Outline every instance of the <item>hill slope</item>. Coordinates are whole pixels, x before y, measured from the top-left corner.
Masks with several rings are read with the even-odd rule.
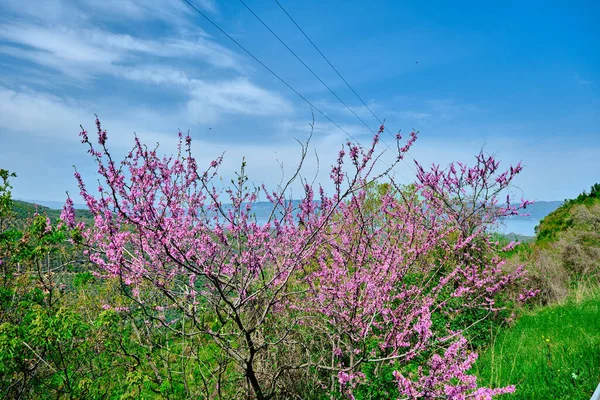
[[[537,230],[537,236],[535,242],[525,243],[515,248],[516,257],[510,261],[516,264],[523,264],[527,266],[531,286],[538,288],[542,291],[535,298],[542,304],[552,303],[563,300],[572,290],[582,286],[596,287],[600,282],[600,185],[596,184],[589,193],[584,192],[575,199],[565,201],[564,204],[541,220]]]
[[[578,213],[585,212],[583,209],[584,208],[593,213],[593,209],[600,203],[600,184],[596,184],[591,187],[590,193],[584,192],[580,194],[577,198],[565,201],[562,205],[542,219],[536,231],[538,241],[555,241],[560,233],[565,231],[576,224],[578,218],[574,218]]]
[[[10,225],[21,227],[25,225],[30,218],[33,217],[36,212],[41,215],[45,215],[54,223],[60,219],[61,209],[54,209],[32,203],[19,200],[13,200],[12,210],[14,214],[13,222]],[[79,208],[76,212],[76,219],[85,222],[86,224],[94,222],[92,213],[87,210],[80,210]]]

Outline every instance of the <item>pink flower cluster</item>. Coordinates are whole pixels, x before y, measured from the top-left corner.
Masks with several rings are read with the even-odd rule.
[[[246,189],[245,162],[231,188],[222,190],[213,182],[222,159],[212,160],[203,171],[191,154],[191,137],[179,135],[178,155],[164,158],[138,141],[124,160],[116,164],[106,147],[106,132],[96,120],[99,150],[95,148],[84,129],[80,136],[97,162],[102,182],[93,196],[79,173],[75,174],[83,198],[94,217],[94,224],[82,233],[89,247],[89,256],[105,276],[115,277],[134,288],[133,298],[145,307],[137,289],[144,282],[149,282],[168,299],[169,305],[192,319],[197,317],[200,299],[214,307],[218,316],[235,329],[225,335],[209,327],[204,330],[244,368],[258,398],[262,393],[258,379],[253,377],[252,361],[274,344],[259,344],[265,336],[258,334],[267,320],[289,312],[299,316],[281,339],[272,341],[284,346],[290,331],[300,326],[331,339],[332,364],[322,365],[313,360],[300,363],[335,372],[341,388],[350,397],[355,386],[366,382],[360,366],[365,363],[405,363],[422,354],[430,358],[416,376],[405,376],[398,370],[394,375],[401,393],[409,397],[486,398],[515,390],[511,387],[491,390],[477,387],[474,377],[466,374],[477,355],[466,353],[466,342],[461,332],[435,329],[432,321],[434,314],[454,315],[464,309],[477,308],[495,311],[494,296],[523,276],[522,269],[510,274],[502,272],[502,261],[489,250],[493,247],[484,232],[500,217],[516,210],[497,206],[497,199],[521,169],[520,165],[500,174],[498,160],[479,154],[473,167],[456,162],[444,170],[434,164],[428,171],[417,163],[417,180],[411,190],[389,181],[391,189],[380,198],[374,209],[368,207],[368,184],[381,176],[373,175],[378,158],[374,153],[383,125],[368,149],[348,142],[329,172],[336,192],[329,197],[321,186],[316,199],[312,185],[305,184],[303,197],[297,207],[285,199],[286,192]],[[267,224],[257,224],[251,209],[262,193],[274,206]],[[76,227],[73,203],[69,198],[60,217],[68,227]],[[417,139],[414,131],[405,146],[398,145],[398,162]],[[153,305],[145,311],[160,313],[165,307]],[[453,306],[448,298],[462,300],[460,310]],[[222,206],[224,196],[232,206]],[[522,294],[526,298],[536,294],[532,291]],[[226,344],[235,339],[235,346]]]

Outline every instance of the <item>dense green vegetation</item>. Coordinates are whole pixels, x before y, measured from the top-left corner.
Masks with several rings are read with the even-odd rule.
[[[600,185],[594,184],[589,193],[585,191],[576,198],[571,200],[566,200],[563,205],[542,219],[536,230],[538,234],[534,241],[523,242],[505,255],[509,257],[509,268],[525,264],[527,268],[530,282],[534,282],[532,286],[540,289],[540,293],[534,298],[536,303],[542,305],[563,301],[571,292],[581,287],[596,287],[600,282]],[[510,238],[498,238],[503,242]]]
[[[90,272],[94,270],[81,249],[70,241],[70,237],[77,239],[77,230],[70,232],[55,222],[61,212],[12,200],[8,179],[15,176],[0,169],[0,299],[0,398],[63,399],[118,399],[182,398],[197,397],[186,386],[202,387],[203,379],[207,379],[200,363],[178,364],[170,368],[164,366],[175,359],[198,357],[219,357],[219,353],[207,346],[194,348],[187,343],[170,338],[169,331],[158,321],[149,320],[139,311],[131,311],[132,302],[118,279],[98,279]],[[223,378],[222,390],[228,390],[228,383]],[[84,212],[82,216],[89,219],[90,215]]]
[[[574,221],[572,215],[574,210],[579,206],[584,206],[589,209],[600,202],[600,184],[594,184],[591,188],[589,194],[585,191],[580,194],[576,199],[567,199],[562,206],[542,219],[536,230],[538,243],[548,242],[556,239],[558,234],[573,226]]]
[[[75,398],[98,399],[203,398],[204,388],[218,382],[214,398],[239,398],[246,384],[242,375],[228,363],[219,363],[220,370],[210,370],[209,364],[227,358],[217,346],[199,336],[191,339],[175,335],[173,329],[187,329],[185,318],[172,326],[165,324],[177,311],[166,308],[159,319],[146,314],[143,307],[138,307],[130,289],[117,279],[101,279],[91,274],[95,270],[77,243],[79,234],[60,225],[60,211],[12,200],[8,180],[11,176],[3,172],[0,188],[0,315],[0,398]],[[588,398],[600,380],[600,293],[597,286],[600,273],[600,185],[594,185],[591,191],[569,201],[541,222],[536,241],[522,244],[500,256],[509,258],[508,268],[524,262],[530,271],[532,286],[542,288],[535,306],[525,310],[516,308],[514,292],[495,297],[496,304],[503,310],[492,317],[477,309],[451,315],[433,315],[433,330],[449,326],[453,329],[466,329],[471,351],[478,351],[480,356],[473,370],[485,385],[493,387],[517,384],[515,399]],[[361,370],[372,384],[357,389],[354,394],[357,399],[384,399],[397,397],[397,387],[393,383],[392,371],[401,367],[395,364],[379,367],[366,363]],[[315,388],[297,388],[311,398],[332,398],[328,391]],[[136,299],[159,307],[150,285]],[[389,187],[375,187],[368,202],[377,203]],[[417,371],[422,360],[417,358],[402,371]],[[89,223],[93,220],[89,212],[83,211],[76,217]],[[502,248],[511,238],[494,235]],[[207,322],[217,329],[221,322],[215,319]],[[300,385],[302,377],[298,376],[289,386]],[[447,302],[455,301],[448,292]]]
[[[490,344],[476,365],[477,375],[490,385],[518,384],[518,390],[512,397],[516,399],[541,399],[550,398],[573,399],[588,399],[600,381],[600,294],[598,290],[600,282],[600,184],[595,184],[589,192],[584,192],[574,199],[565,201],[563,205],[542,220],[538,228],[538,235],[535,241],[521,244],[509,253],[509,265],[525,264],[530,272],[530,279],[540,290],[536,300],[538,306],[526,311],[511,329],[491,329],[488,338]]]
[[[0,234],[0,259],[6,262],[1,263],[0,302],[0,398],[63,399],[106,399],[197,398],[204,381],[212,378],[199,362],[170,364],[176,360],[220,357],[219,352],[206,344],[198,342],[191,343],[172,337],[168,329],[159,321],[149,320],[133,303],[118,279],[96,279],[90,271],[94,270],[86,260],[81,249],[66,242],[67,230],[48,224],[44,215],[31,218],[26,230],[9,229]],[[220,376],[223,391],[231,391],[227,377]]]

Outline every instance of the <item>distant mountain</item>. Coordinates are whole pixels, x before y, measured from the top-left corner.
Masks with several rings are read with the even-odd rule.
[[[565,201],[539,201],[527,206],[526,210],[522,210],[522,213],[530,214],[530,216],[520,216],[520,218],[526,218],[535,219],[539,221],[562,205]]]
[[[13,206],[12,211],[16,213],[18,218],[26,218],[32,216],[37,212],[39,214],[45,214],[51,219],[56,219],[60,217],[61,210],[56,209],[52,209],[48,207],[34,203],[24,201],[20,200],[13,200]]]
[[[530,214],[528,215],[521,215],[506,217],[501,219],[501,224],[498,230],[499,232],[507,234],[516,234],[530,237],[535,236],[535,227],[539,224],[541,220],[561,206],[565,201],[539,201],[532,204],[528,205],[526,209],[519,211],[523,214]]]
[[[561,201],[537,201],[520,212],[530,215],[526,216],[519,215],[503,218],[498,231],[507,234],[515,234],[532,237],[536,235],[534,229],[542,219],[560,207],[565,202]],[[35,204],[38,204],[38,213],[48,215],[50,219],[54,221],[58,219],[64,203],[59,201],[15,200],[15,205],[14,209],[20,217],[27,218],[35,213]],[[270,215],[273,205],[269,202],[255,202],[252,208],[258,223],[265,223]],[[74,208],[81,210],[77,213],[82,219],[91,221],[93,218],[84,204],[74,204]],[[225,211],[230,208],[231,204],[224,204]],[[298,204],[299,200],[291,200],[294,205]]]
[[[48,208],[58,210],[62,210],[63,207],[65,203],[66,202],[40,200],[36,200],[18,199],[20,201],[39,205],[44,206]],[[74,208],[77,209],[85,209],[88,207],[84,204],[74,204]]]

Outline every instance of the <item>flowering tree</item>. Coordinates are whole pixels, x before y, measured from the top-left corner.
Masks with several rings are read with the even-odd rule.
[[[102,180],[94,196],[76,171],[81,193],[96,221],[88,229],[74,223],[72,202],[69,198],[62,217],[66,224],[80,231],[91,258],[103,276],[118,278],[137,308],[143,311],[149,324],[158,323],[180,337],[203,337],[215,346],[222,356],[199,360],[209,365],[201,379],[206,396],[221,396],[226,376],[242,394],[260,399],[293,395],[299,386],[326,386],[351,396],[353,388],[365,381],[361,366],[394,362],[397,369],[394,375],[400,396],[412,398],[443,395],[453,399],[475,396],[486,398],[512,389],[478,389],[474,377],[465,374],[476,356],[467,354],[462,331],[432,324],[433,315],[443,315],[449,320],[462,309],[479,307],[495,312],[494,295],[519,278],[523,273],[503,274],[501,261],[488,251],[494,245],[485,238],[486,227],[498,217],[517,209],[496,207],[496,198],[521,168],[498,174],[498,162],[480,155],[474,168],[451,166],[448,172],[435,167],[428,173],[420,166],[414,191],[392,190],[385,194],[374,212],[365,206],[368,183],[384,177],[406,153],[416,138],[414,132],[404,147],[398,134],[396,161],[381,174],[374,174],[380,158],[375,152],[383,126],[368,149],[349,142],[341,150],[330,174],[335,190],[331,195],[304,182],[304,194],[296,208],[285,198],[288,186],[298,177],[302,162],[291,180],[277,191],[247,187],[244,162],[230,188],[222,190],[213,182],[222,160],[217,158],[202,170],[191,154],[191,137],[180,135],[177,156],[160,158],[156,148],[150,150],[137,139],[133,150],[117,164],[106,147],[107,135],[97,119],[97,146],[83,129],[80,136],[97,162]],[[267,224],[257,224],[251,209],[262,193],[274,206]],[[403,368],[419,359],[422,365],[412,374]],[[232,206],[223,206],[221,198],[227,197]],[[306,143],[302,148],[302,161],[307,151]]]
[[[394,373],[401,394],[409,398],[427,396],[458,398],[469,396],[487,398],[513,389],[476,389],[475,378],[466,374],[476,357],[467,347],[463,334],[475,324],[499,311],[501,307],[495,303],[495,296],[524,276],[524,271],[519,268],[510,274],[502,272],[503,261],[497,256],[496,245],[490,241],[488,233],[499,217],[516,213],[529,202],[516,206],[497,206],[498,198],[521,168],[498,173],[498,161],[480,154],[474,167],[452,164],[444,171],[434,164],[429,172],[417,163],[417,181],[412,190],[404,190],[391,182],[395,190],[389,190],[382,196],[378,208],[365,212],[366,191],[362,190],[352,196],[350,201],[338,206],[338,217],[329,222],[325,240],[317,255],[317,269],[306,278],[311,288],[308,298],[302,298],[300,307],[320,322],[312,325],[329,339],[329,344],[317,351],[309,348],[308,355],[319,368],[337,372],[337,379],[331,381],[331,386],[339,384],[342,391],[351,394],[353,388],[367,381],[360,364],[377,363],[394,363],[397,369]],[[466,319],[470,325],[452,323],[474,310],[485,311],[479,320]],[[416,361],[420,366],[406,377],[403,372]],[[520,299],[525,300],[536,293],[528,290]],[[447,347],[442,356],[434,350]],[[500,250],[507,250],[516,244],[512,243]]]

